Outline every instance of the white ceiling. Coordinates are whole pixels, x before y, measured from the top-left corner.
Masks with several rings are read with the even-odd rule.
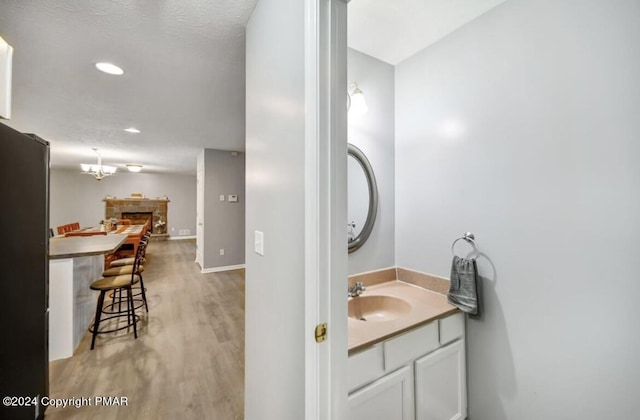
[[[506,0],[351,0],[348,7],[348,44],[352,48],[391,64],[395,65],[446,36],[465,24],[505,1]]]
[[[201,149],[244,150],[245,47],[245,27],[257,0],[0,0],[0,35],[14,47],[12,120],[6,123],[21,131],[35,133],[51,142],[51,166],[78,168],[78,163],[93,163],[96,157],[91,147],[99,147],[105,164],[123,167],[127,163],[142,163],[146,172],[195,173],[196,156]],[[351,47],[394,65],[505,0],[352,0],[349,5],[349,43]],[[117,78],[99,72],[93,67],[97,61],[110,61],[124,68],[125,74]],[[129,134],[122,130],[130,126],[139,127],[141,134]]]
[[[105,164],[122,165],[131,162],[143,163],[145,171],[186,173],[195,173],[196,154],[204,147],[232,150],[244,150],[245,44],[244,28],[257,0],[40,0],[36,1],[2,0],[0,4],[0,35],[14,48],[12,120],[6,123],[21,131],[35,133],[51,142],[52,167],[76,167],[81,162],[94,163],[96,157],[91,147],[100,147]],[[125,74],[119,78],[96,71],[94,64],[99,61],[110,61],[124,68]],[[129,134],[122,130],[130,126],[139,127],[141,134]]]

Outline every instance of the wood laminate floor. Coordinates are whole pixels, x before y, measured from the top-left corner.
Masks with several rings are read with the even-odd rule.
[[[195,242],[190,240],[175,241],[153,242],[148,246],[149,260],[145,267],[144,278],[149,304],[149,313],[141,318],[138,340],[125,331],[98,336],[95,349],[90,351],[90,334],[86,334],[73,357],[50,363],[50,398],[91,398],[92,406],[57,408],[49,407],[46,412],[46,419],[209,419],[243,419],[244,363],[244,270],[200,275],[199,266],[194,262]],[[98,406],[96,396],[127,397],[127,406]]]

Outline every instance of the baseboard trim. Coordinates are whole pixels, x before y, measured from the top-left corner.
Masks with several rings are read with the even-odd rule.
[[[218,267],[207,268],[205,269],[201,269],[201,273],[203,274],[219,272],[224,271],[228,271],[240,269],[244,269],[245,268],[245,264],[240,264],[238,265],[234,265]]]
[[[169,236],[168,240],[183,240],[192,239],[196,239],[196,238],[195,234],[194,236]]]

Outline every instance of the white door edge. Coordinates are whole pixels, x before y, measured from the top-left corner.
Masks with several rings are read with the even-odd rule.
[[[347,412],[346,368],[347,358],[347,325],[346,302],[347,264],[346,213],[346,88],[346,2],[342,0],[305,0],[305,233],[305,420],[346,420]],[[316,343],[314,333],[317,324],[328,322],[328,341]]]

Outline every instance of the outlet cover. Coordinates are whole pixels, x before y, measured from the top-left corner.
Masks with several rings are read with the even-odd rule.
[[[225,255],[225,251],[224,249],[220,249],[219,252],[220,256],[224,256]]]

